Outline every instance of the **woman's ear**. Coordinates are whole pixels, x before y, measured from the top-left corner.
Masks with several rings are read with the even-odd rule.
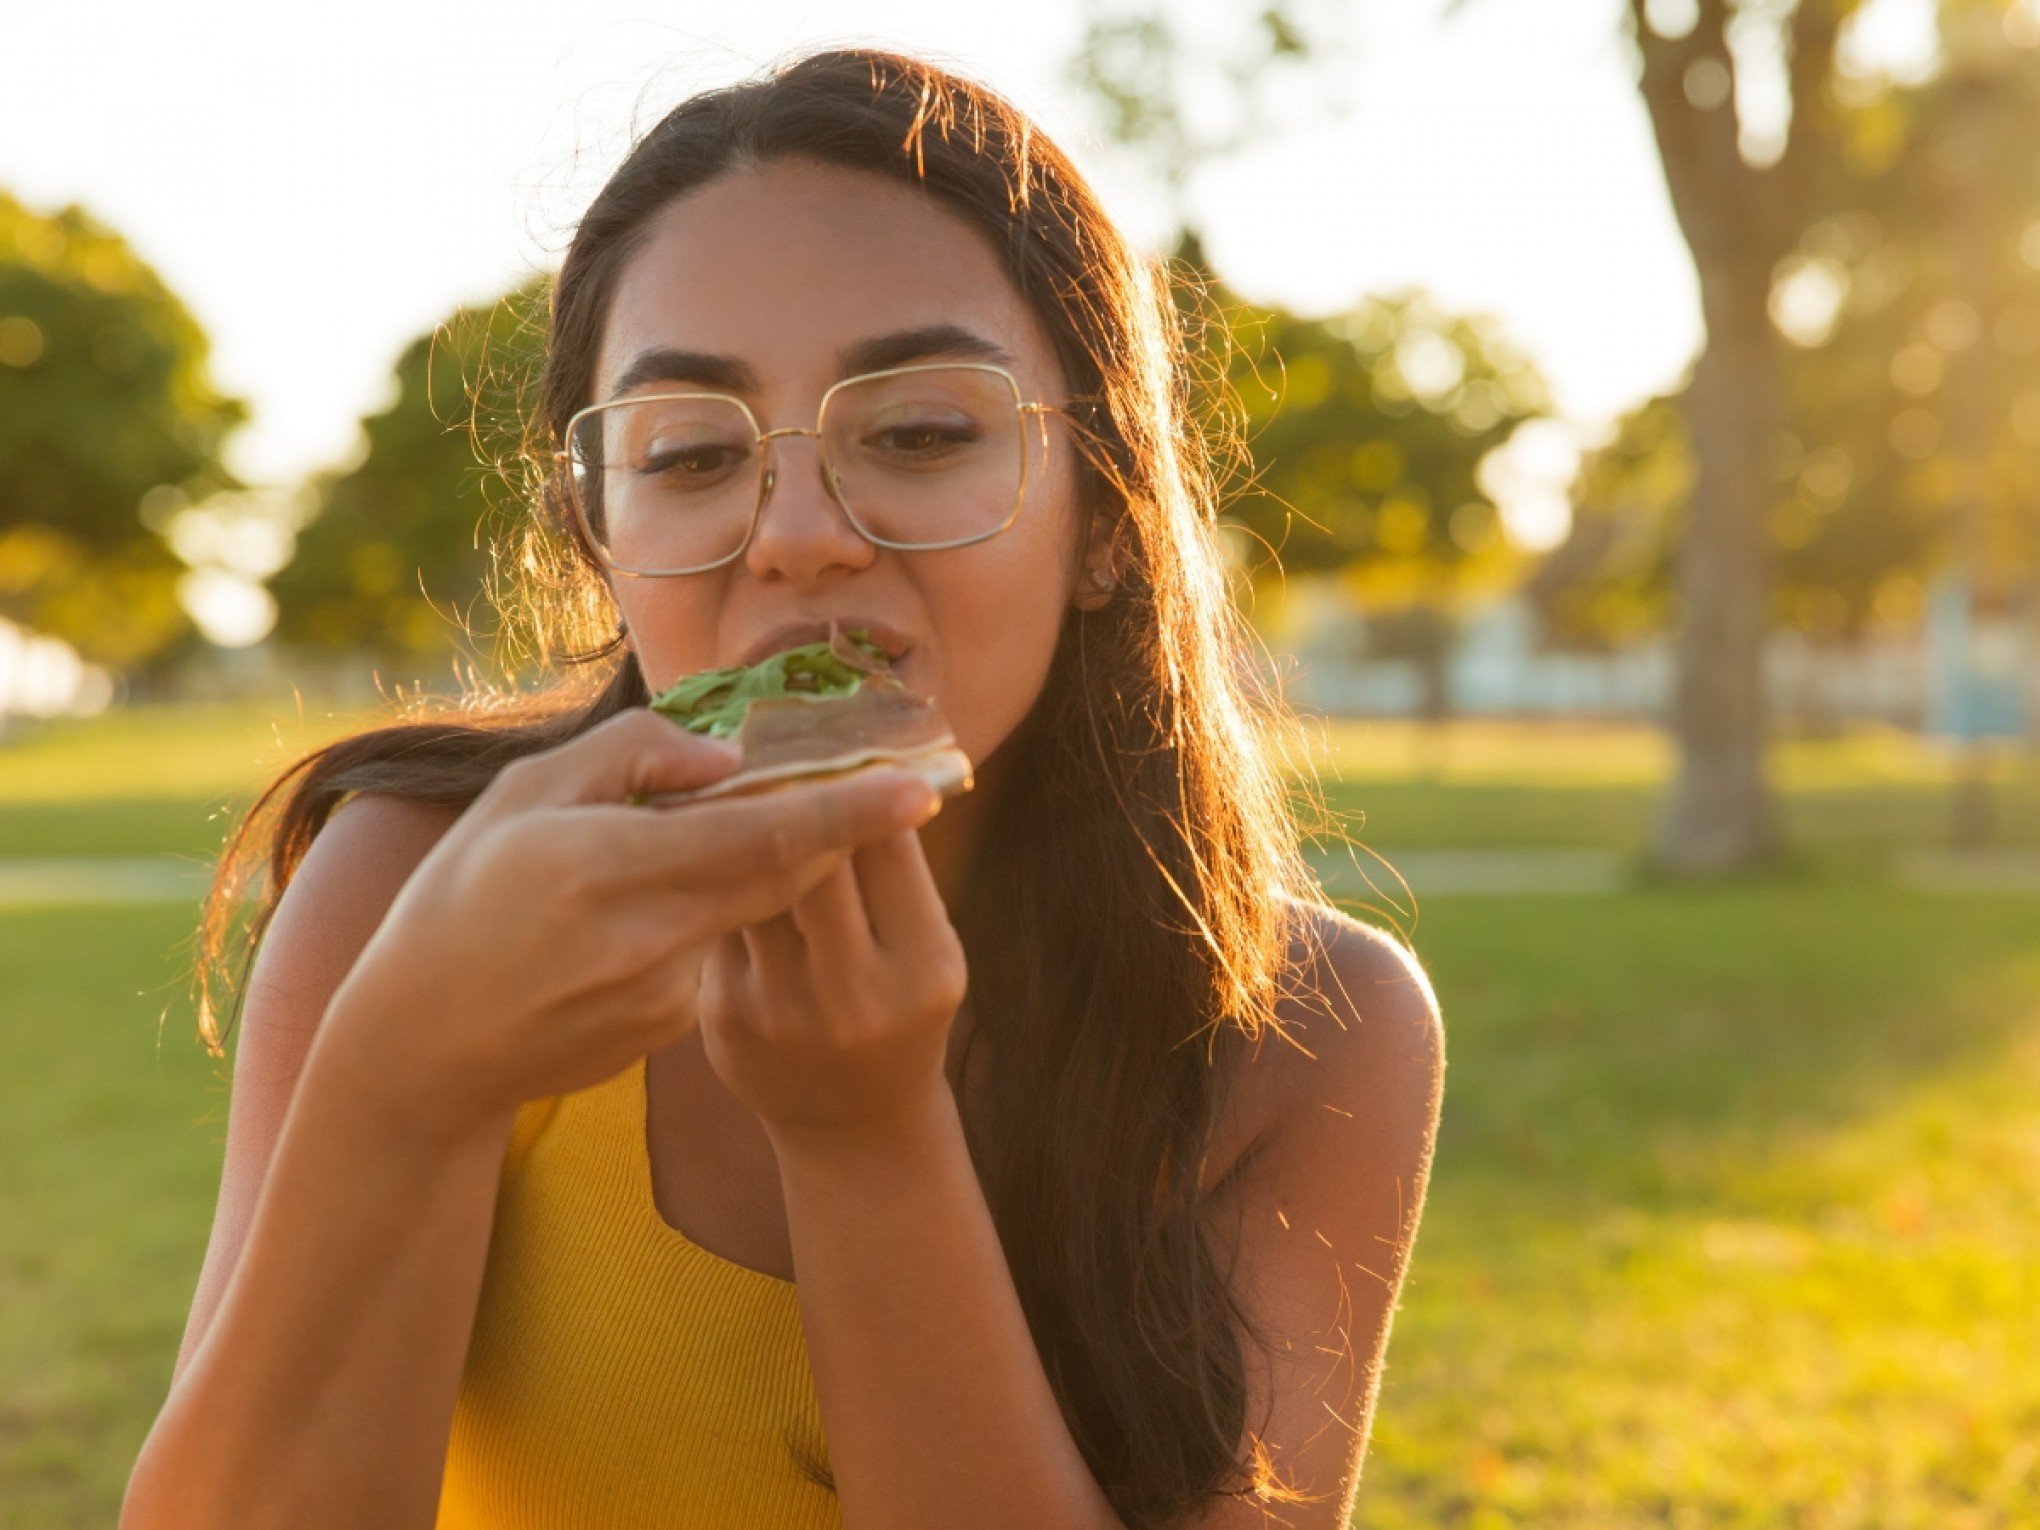
[[[1094,514],[1072,604],[1083,610],[1093,612],[1108,603],[1121,577],[1121,537],[1123,522]]]

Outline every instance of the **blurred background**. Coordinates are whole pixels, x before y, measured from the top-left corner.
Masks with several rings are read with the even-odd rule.
[[[682,96],[823,43],[874,42],[935,56],[1012,96],[1069,149],[1134,236],[1175,263],[1215,431],[1239,445],[1225,513],[1238,590],[1314,740],[1308,760],[1352,839],[1313,847],[1336,896],[1415,947],[1441,995],[1451,1075],[1430,1207],[1397,1324],[1356,1525],[2005,1526],[2040,1522],[2040,155],[2040,5],[2004,0],[1308,0],[1160,5],[1051,0],[1012,11],[883,0],[849,4],[356,4],[339,18],[205,1],[9,12],[0,167],[0,1525],[106,1525],[166,1385],[218,1184],[228,1073],[199,1047],[188,988],[197,900],[234,817],[297,754],[412,699],[534,674],[484,595],[492,542],[520,517],[516,448],[550,272],[580,210],[633,137]]]

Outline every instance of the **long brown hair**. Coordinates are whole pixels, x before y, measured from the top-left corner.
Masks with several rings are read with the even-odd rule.
[[[217,1053],[225,1039],[210,993],[246,883],[266,856],[267,887],[247,928],[247,961],[311,841],[345,795],[363,790],[464,807],[509,760],[562,743],[649,696],[590,550],[581,543],[549,451],[591,394],[595,359],[615,284],[657,211],[720,174],[793,155],[916,183],[985,235],[1053,343],[1071,395],[1093,406],[1078,432],[1084,510],[1122,519],[1120,590],[1098,611],[1068,610],[1043,692],[1014,737],[1013,791],[990,805],[956,921],[970,963],[971,1049],[986,1048],[989,1120],[968,1120],[970,1143],[1041,1358],[1085,1459],[1129,1526],[1161,1525],[1220,1492],[1287,1498],[1247,1425],[1243,1334],[1267,1344],[1232,1295],[1232,1248],[1200,1183],[1218,1114],[1245,1050],[1276,1025],[1276,1002],[1314,961],[1319,888],[1300,852],[1300,812],[1322,798],[1292,788],[1282,758],[1295,731],[1230,590],[1217,522],[1225,432],[1208,429],[1185,316],[1172,295],[1169,261],[1135,252],[1066,156],[1009,103],[980,84],[913,58],[862,48],[824,51],[681,103],[638,141],[581,219],[551,292],[549,338],[526,443],[528,519],[490,594],[507,619],[528,624],[557,682],[530,694],[468,694],[452,708],[363,732],[306,755],[269,785],[229,842],[204,912],[197,991],[202,1036]]]

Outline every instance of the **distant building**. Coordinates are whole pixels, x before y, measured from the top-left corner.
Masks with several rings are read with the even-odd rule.
[[[1661,638],[1610,654],[1545,649],[1536,607],[1522,594],[1511,594],[1472,614],[1446,665],[1453,710],[1483,715],[1620,717],[1663,720],[1674,682],[1671,646]],[[1764,662],[1769,703],[1775,720],[1809,726],[1873,719],[1913,730],[1945,731],[1947,661],[1922,630],[1881,634],[1847,646],[1819,643],[1791,630],[1777,630],[1767,640]],[[1306,708],[1335,714],[1411,716],[1421,713],[1422,678],[1413,661],[1364,658],[1363,619],[1349,611],[1326,610],[1290,647],[1298,662],[1285,687],[1291,699]],[[2040,619],[2030,615],[1977,620],[1973,640],[1995,682],[1992,716],[2002,723],[2008,688],[2023,697],[2022,727],[2028,740],[2040,745]]]

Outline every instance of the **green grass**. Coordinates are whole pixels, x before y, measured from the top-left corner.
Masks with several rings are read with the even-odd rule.
[[[1778,761],[1792,823],[1816,853],[1796,876],[1717,890],[1646,888],[1624,897],[1424,898],[1406,929],[1439,991],[1448,1029],[1448,1097],[1431,1199],[1395,1332],[1357,1524],[1379,1530],[1440,1526],[2014,1527],[2040,1500],[2040,1075],[2040,897],[1908,893],[1852,870],[1897,848],[1938,843],[1947,778],[1931,754],[1889,736],[1792,743]],[[223,1133],[224,1084],[192,1039],[185,985],[192,907],[15,910],[0,921],[0,1526],[104,1526],[162,1394],[207,1235]],[[1427,762],[1416,736],[1371,723],[1333,730],[1320,759],[1340,800],[1370,811],[1360,839],[1383,854],[1460,843],[1624,847],[1651,809],[1666,762],[1647,733],[1466,726]],[[204,853],[224,825],[205,819],[282,761],[259,716],[156,713],[60,729],[0,750],[0,853]],[[2006,767],[1998,788],[2010,842],[2031,844],[2040,822],[2032,763]]]
[[[0,856],[175,854],[199,859],[217,856],[233,820],[269,779],[305,751],[347,731],[361,716],[306,703],[302,711],[281,705],[142,706],[87,720],[59,719],[20,724],[0,741]]]
[[[225,1089],[192,1036],[179,967],[193,909],[176,906],[14,911],[0,921],[0,1259],[0,1525],[106,1527],[113,1522],[125,1476],[164,1392],[207,1234],[223,1145]]]
[[[1440,1525],[2012,1526],[2040,1501],[2040,1033],[2040,900],[2005,896],[1945,898],[1833,886],[1709,893],[1656,891],[1622,899],[1431,899],[1415,936],[1448,1018],[1448,1094],[1431,1201],[1393,1341],[1359,1523],[1383,1529]]]
[[[1661,736],[1637,726],[1470,721],[1452,726],[1436,738],[1407,722],[1345,721],[1323,730],[1311,755],[1330,805],[1357,839],[1392,860],[1396,849],[1569,847],[1631,850],[1646,841],[1674,760]],[[1838,870],[1880,864],[1894,851],[1941,847],[1947,839],[1956,764],[1942,751],[1892,729],[1867,728],[1835,737],[1786,739],[1773,752],[1770,767],[1788,837],[1811,858]],[[1998,843],[2040,851],[2040,756],[1994,756],[1988,770]]]

